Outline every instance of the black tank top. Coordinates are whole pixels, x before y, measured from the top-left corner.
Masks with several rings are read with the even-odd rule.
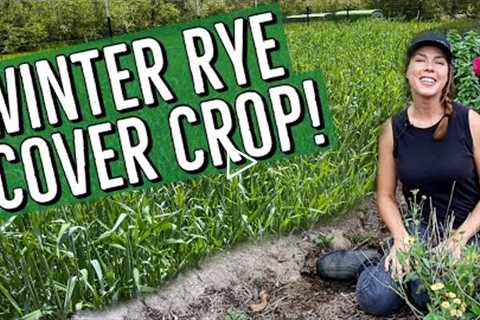
[[[453,111],[449,121],[447,134],[443,140],[434,140],[432,136],[438,124],[428,128],[417,128],[410,124],[407,113],[405,109],[394,115],[392,119],[392,124],[394,136],[394,157],[396,161],[396,172],[402,184],[402,191],[406,201],[410,205],[413,198],[412,190],[419,190],[416,196],[417,204],[425,196],[422,213],[423,222],[428,222],[432,207],[435,208],[438,222],[443,224],[454,214],[454,228],[458,228],[465,220],[480,199],[480,186],[475,166],[473,154],[473,144],[468,119],[469,108],[454,102]]]

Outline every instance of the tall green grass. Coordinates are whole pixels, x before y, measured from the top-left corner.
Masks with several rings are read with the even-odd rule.
[[[302,229],[327,217],[335,216],[373,191],[375,168],[376,139],[378,127],[385,119],[403,106],[403,55],[405,47],[414,32],[434,26],[428,23],[405,23],[382,21],[358,21],[350,23],[334,23],[290,24],[286,28],[293,65],[296,72],[321,69],[325,74],[338,137],[338,148],[327,153],[277,162],[260,163],[230,182],[223,176],[211,176],[143,191],[119,194],[90,204],[74,206],[2,220],[0,227],[0,319],[27,316],[33,319],[43,316],[50,318],[63,318],[80,309],[94,309],[151,291],[179,271],[195,264],[203,257],[240,241]]]

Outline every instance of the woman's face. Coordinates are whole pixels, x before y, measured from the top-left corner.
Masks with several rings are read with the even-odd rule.
[[[448,76],[449,66],[446,58],[442,50],[433,46],[422,46],[412,56],[409,62],[406,74],[412,95],[418,95],[426,98],[441,97],[443,88],[444,88],[448,80]]]

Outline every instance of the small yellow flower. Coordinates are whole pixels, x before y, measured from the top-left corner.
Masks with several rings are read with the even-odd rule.
[[[447,295],[447,297],[452,299],[456,298],[456,294],[452,292],[449,292],[445,295]]]
[[[403,238],[403,240],[404,244],[408,245],[412,245],[415,241],[415,237],[408,235]]]
[[[456,297],[453,301],[454,304],[460,305],[461,304],[461,300],[457,298]]]
[[[467,307],[466,303],[462,302],[461,307],[460,305],[460,309],[463,313],[464,312],[466,311],[466,307]]]
[[[431,290],[436,291],[441,290],[445,287],[443,283],[439,282],[436,283],[430,286]]]
[[[450,313],[450,316],[454,317],[459,318],[463,315],[463,314],[464,313],[459,310],[455,309],[451,309],[449,313]]]
[[[449,309],[450,307],[450,303],[447,301],[445,301],[441,303],[441,308],[445,309]]]

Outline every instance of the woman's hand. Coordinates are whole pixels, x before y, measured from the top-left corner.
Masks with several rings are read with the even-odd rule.
[[[410,267],[408,259],[401,261],[400,256],[403,252],[406,259],[408,257],[407,253],[408,253],[413,242],[414,238],[408,234],[395,241],[391,249],[385,260],[384,266],[386,272],[390,272],[393,278],[399,280],[406,274],[410,272]]]
[[[437,247],[434,250],[441,253],[446,252],[446,253],[451,255],[454,260],[455,261],[459,261],[461,257],[462,249],[463,248],[464,248],[466,244],[462,237],[454,233],[454,234],[447,239],[439,243]]]

